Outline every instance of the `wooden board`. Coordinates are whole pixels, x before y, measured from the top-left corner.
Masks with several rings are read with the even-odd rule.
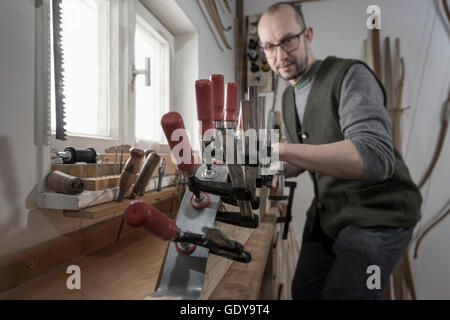
[[[253,300],[258,299],[262,280],[266,264],[269,251],[272,241],[272,237],[275,230],[275,214],[266,214],[266,216],[261,222],[257,229],[253,231],[250,239],[245,246],[246,250],[251,252],[252,256],[252,260],[247,264],[237,262],[233,262],[231,266],[218,285],[209,297],[212,300],[224,300],[228,299],[239,300]]]
[[[135,199],[126,199],[121,202],[114,201],[99,205],[91,207],[86,208],[78,211],[66,210],[63,211],[63,215],[69,217],[92,219],[94,219],[110,214],[123,211],[127,208],[132,201],[139,200],[150,203],[159,202],[178,195],[178,187],[163,188],[160,192],[154,191],[148,192],[142,197],[138,197]]]

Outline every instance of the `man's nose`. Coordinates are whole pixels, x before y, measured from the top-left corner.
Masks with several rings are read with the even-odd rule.
[[[288,56],[288,55],[284,49],[280,46],[279,46],[275,49],[277,50],[276,53],[277,61],[281,61],[285,60]]]

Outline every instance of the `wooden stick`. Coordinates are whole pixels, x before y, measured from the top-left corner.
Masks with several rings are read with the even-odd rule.
[[[217,15],[212,6],[211,1],[207,0],[203,0],[203,4],[204,4],[206,8],[208,13],[212,20],[226,48],[231,50],[231,46],[229,44],[225,34],[220,26],[220,19]]]
[[[390,117],[391,123],[391,127],[394,128],[393,116],[394,102],[395,92],[395,88],[392,81],[392,68],[391,57],[390,42],[390,38],[386,36],[385,41],[385,49],[384,80],[385,90],[386,88],[387,103],[386,107]]]
[[[375,73],[380,80],[382,79],[381,64],[380,39],[379,41],[379,30],[380,29],[374,28],[372,32],[373,53],[374,61],[374,69]]]
[[[212,8],[219,19],[217,20],[220,22],[220,26],[222,30],[227,31],[231,30],[232,26],[231,25],[227,27],[224,26],[222,20],[220,18],[220,14],[219,14],[215,0],[210,0],[210,2],[212,6]]]
[[[374,72],[374,67],[373,52],[372,43],[370,39],[366,39],[365,42],[365,55],[366,63]]]
[[[396,38],[395,45],[394,68],[395,72],[394,73],[395,99],[394,111],[393,118],[393,141],[394,145],[400,153],[402,148],[401,129],[401,123],[402,107],[401,105],[402,101],[402,97],[404,77],[404,62],[400,55],[400,42],[399,38]]]

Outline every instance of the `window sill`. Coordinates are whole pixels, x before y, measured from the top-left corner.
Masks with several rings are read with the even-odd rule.
[[[91,135],[86,134],[76,133],[67,132],[66,135],[68,138],[73,137],[77,138],[92,139],[107,140],[114,141],[119,140],[119,137],[111,136]],[[55,135],[55,131],[52,130],[51,134],[51,138],[54,139],[56,139]]]

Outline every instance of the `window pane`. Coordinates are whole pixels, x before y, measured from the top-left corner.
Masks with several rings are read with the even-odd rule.
[[[160,122],[161,117],[164,111],[164,73],[169,71],[164,69],[163,60],[164,44],[155,37],[137,20],[135,36],[135,61],[136,69],[145,69],[145,58],[150,56],[151,64],[151,87],[145,86],[145,77],[139,74],[136,78],[136,138],[139,140],[144,140],[162,143],[163,137]]]
[[[109,23],[108,19],[109,11],[108,0],[81,0],[77,1],[65,0],[62,3],[62,40],[64,62],[63,66],[65,83],[64,91],[65,99],[66,131],[76,133],[98,135],[109,135],[108,97],[109,93],[109,46],[108,35]]]

